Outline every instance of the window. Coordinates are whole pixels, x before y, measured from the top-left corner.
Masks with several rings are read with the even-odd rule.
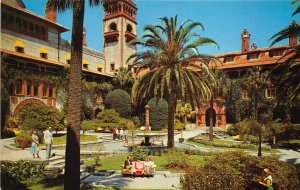
[[[22,94],[22,80],[20,79],[16,81],[15,90],[15,94],[20,95]]]
[[[127,31],[131,33],[132,33],[132,27],[129,23],[127,26]]]
[[[233,62],[235,57],[233,56],[227,56],[225,57],[224,58],[224,63],[229,62]]]
[[[265,96],[268,98],[274,98],[276,94],[276,89],[274,87],[270,87],[266,89]]]
[[[53,87],[51,86],[49,86],[49,97],[52,98],[53,96]]]
[[[110,31],[109,29],[110,32],[118,30],[117,29],[117,27],[115,23],[111,23],[109,27]]]
[[[23,53],[24,53],[24,48],[22,47],[15,47],[16,51],[16,52]]]
[[[248,57],[248,59],[258,59],[260,54],[261,53],[256,52],[258,53],[251,53]]]
[[[48,89],[46,84],[43,84],[43,97],[47,97],[47,91]]]
[[[33,96],[38,96],[38,84],[36,81],[33,86]]]
[[[31,96],[29,95],[31,95],[32,83],[31,81],[27,81],[27,95]]]
[[[40,53],[40,57],[46,59],[48,58],[47,53]]]
[[[26,20],[23,20],[23,28],[26,32],[28,28],[27,21]]]
[[[21,30],[21,25],[22,27],[21,20],[20,18],[16,18],[15,23],[15,27],[16,25],[17,30]]]
[[[116,71],[115,70],[115,64],[111,64],[110,67],[110,72]]]
[[[100,72],[102,72],[102,68],[98,68],[96,69]]]
[[[284,50],[276,50],[272,51],[269,53],[270,57],[277,56],[282,56],[284,52]]]
[[[33,29],[34,31],[33,27],[33,23],[29,23],[29,28],[32,36],[33,33]]]
[[[88,69],[88,64],[83,64],[83,68]]]

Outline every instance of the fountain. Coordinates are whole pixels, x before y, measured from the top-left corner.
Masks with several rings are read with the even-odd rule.
[[[150,120],[150,107],[151,106],[147,105],[145,107],[145,126],[142,126],[143,129],[144,127],[144,133],[139,133],[134,136],[141,138],[143,140],[138,144],[132,146],[141,146],[146,149],[151,150],[161,150],[165,148],[163,141],[163,139],[166,135],[167,137],[167,133],[151,133]],[[131,149],[134,147],[129,147],[131,151]]]

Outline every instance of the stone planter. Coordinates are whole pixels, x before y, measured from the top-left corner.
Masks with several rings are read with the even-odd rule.
[[[23,140],[18,140],[18,142],[21,148],[23,149],[27,148],[30,142],[31,141]]]
[[[183,143],[184,142],[184,138],[179,138],[179,143]]]

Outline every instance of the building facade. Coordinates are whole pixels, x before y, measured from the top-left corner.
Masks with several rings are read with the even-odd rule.
[[[1,0],[1,65],[2,69],[6,69],[8,73],[12,73],[11,78],[13,81],[6,84],[9,95],[9,109],[6,114],[10,117],[17,117],[20,109],[30,103],[42,104],[62,108],[61,100],[57,96],[57,83],[53,81],[55,77],[58,78],[68,70],[70,59],[70,50],[71,46],[70,42],[61,38],[61,33],[69,31],[69,29],[56,23],[56,10],[46,4],[45,9],[45,17],[38,15],[27,10],[22,0]],[[129,40],[136,38],[137,25],[136,18],[137,10],[135,4],[129,0],[122,0],[105,6],[105,16],[103,21],[104,45],[104,52],[102,52],[88,48],[86,42],[86,32],[84,28],[83,35],[83,55],[82,68],[83,74],[82,78],[89,82],[97,82],[110,81],[115,71],[122,66],[126,66],[126,61],[129,56],[136,51],[135,47],[128,45]]]
[[[214,67],[218,69],[222,69],[229,77],[233,79],[241,77],[247,74],[247,70],[252,67],[256,66],[260,66],[264,70],[270,70],[276,66],[277,64],[285,62],[290,56],[282,57],[286,52],[292,49],[299,48],[298,40],[298,36],[293,36],[289,38],[289,44],[281,46],[277,46],[264,48],[259,48],[253,43],[250,47],[250,33],[245,28],[241,34],[241,50],[237,52],[233,52],[216,55],[215,56],[219,58],[220,62],[219,63],[211,62],[209,67]],[[220,101],[214,101],[213,105],[214,121],[214,126],[226,128],[226,117],[225,108]],[[209,104],[208,102],[199,108],[197,112],[196,119],[197,126],[209,126]],[[268,98],[274,98],[276,94],[275,86],[271,85],[266,89],[265,96]],[[247,98],[247,92],[243,94],[243,98]],[[294,20],[291,24],[297,24]]]

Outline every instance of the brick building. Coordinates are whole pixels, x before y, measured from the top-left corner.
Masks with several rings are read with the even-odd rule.
[[[245,28],[241,34],[241,49],[240,51],[221,54],[215,56],[219,58],[221,63],[217,63],[211,62],[209,66],[224,70],[225,73],[231,78],[236,78],[244,76],[249,68],[255,66],[261,66],[265,70],[270,70],[279,63],[285,62],[290,56],[281,59],[282,55],[291,49],[296,48],[300,48],[300,46],[298,43],[298,36],[292,36],[289,40],[289,44],[281,46],[276,46],[264,48],[257,48],[256,44],[253,43],[250,48],[250,34]],[[216,101],[213,104],[215,126],[222,127],[226,127],[226,119],[225,108],[220,102]],[[208,101],[205,105],[199,108],[196,116],[197,126],[208,126],[209,111],[209,105]],[[276,94],[275,87],[271,85],[265,92],[265,96],[268,98],[274,98]],[[299,110],[294,110],[295,114],[299,116]],[[248,93],[244,92],[243,96],[246,97]],[[294,20],[291,24],[297,24]]]
[[[31,72],[41,76],[58,76],[69,67],[70,55],[70,43],[60,37],[62,33],[70,30],[56,22],[56,10],[46,5],[45,8],[45,17],[38,15],[27,10],[22,0],[1,0],[1,65],[8,69],[16,71],[14,79],[13,83],[8,86],[9,92],[9,110],[7,114],[11,117],[17,117],[21,108],[30,103],[43,104],[61,108],[61,101],[57,96],[57,85],[48,80],[40,80],[34,77],[27,79],[23,75]],[[105,5],[105,16],[103,22],[104,46],[104,52],[102,52],[88,48],[86,41],[86,32],[84,28],[83,41],[83,55],[82,68],[83,74],[82,78],[89,82],[101,82],[111,80],[113,74],[120,66],[126,66],[126,61],[129,56],[136,51],[135,47],[127,45],[129,40],[136,38],[137,26],[136,18],[137,10],[136,5],[129,0],[121,0],[113,2],[113,6]],[[18,75],[17,71],[20,72],[19,78],[15,76]],[[100,96],[99,100],[103,100]]]

